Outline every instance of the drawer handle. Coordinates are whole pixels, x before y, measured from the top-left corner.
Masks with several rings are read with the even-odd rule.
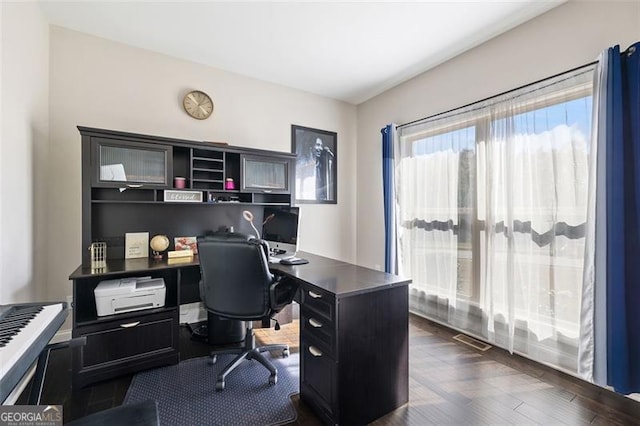
[[[265,189],[262,191],[265,193],[271,193],[274,191]]]
[[[125,185],[129,188],[139,188],[143,187],[143,184],[127,184]]]
[[[131,328],[136,326],[140,324],[140,321],[138,321],[134,322],[125,324],[121,324],[120,327],[125,328]]]
[[[316,293],[312,291],[308,291],[309,296],[311,296],[313,298],[320,298],[323,296],[320,294]]]
[[[320,357],[323,355],[321,351],[315,347],[313,346],[309,346],[308,349],[311,354],[316,357]]]
[[[313,318],[310,318],[308,321],[310,325],[314,327],[315,328],[320,328],[324,325],[322,323],[318,321]]]

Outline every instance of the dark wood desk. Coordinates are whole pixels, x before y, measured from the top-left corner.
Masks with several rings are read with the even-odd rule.
[[[309,259],[309,264],[293,266],[270,264],[273,271],[296,279],[300,285],[298,300],[300,304],[300,391],[302,400],[309,404],[324,422],[334,424],[366,424],[408,402],[408,280],[392,275],[317,255],[301,252],[297,256]],[[188,261],[171,264],[151,259],[110,260],[106,268],[97,271],[81,266],[69,276],[74,285],[73,337],[87,336],[87,344],[75,353],[73,364],[74,386],[81,386],[118,375],[179,361],[178,333],[181,286],[192,286],[200,280],[198,257]],[[165,307],[97,318],[93,290],[101,280],[131,276],[145,276],[164,277],[167,290]]]

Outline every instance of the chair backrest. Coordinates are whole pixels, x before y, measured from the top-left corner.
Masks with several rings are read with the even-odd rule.
[[[202,278],[200,285],[201,296],[208,311],[227,318],[245,320],[258,320],[271,315],[269,286],[274,282],[274,277],[269,271],[267,258],[260,241],[244,234],[223,232],[219,232],[197,238],[199,260]]]

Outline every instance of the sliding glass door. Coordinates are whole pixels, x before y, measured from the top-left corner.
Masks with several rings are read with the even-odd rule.
[[[410,306],[413,311],[505,348],[571,372],[576,371],[587,204],[592,100],[592,67],[583,69],[450,113],[445,116],[399,129],[399,161],[396,170],[399,271],[412,278]]]

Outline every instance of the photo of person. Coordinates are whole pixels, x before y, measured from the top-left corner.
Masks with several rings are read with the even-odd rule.
[[[337,203],[337,196],[336,192],[337,184],[337,160],[336,155],[337,133],[292,125],[292,150],[296,155],[295,186],[295,198],[298,203]]]

